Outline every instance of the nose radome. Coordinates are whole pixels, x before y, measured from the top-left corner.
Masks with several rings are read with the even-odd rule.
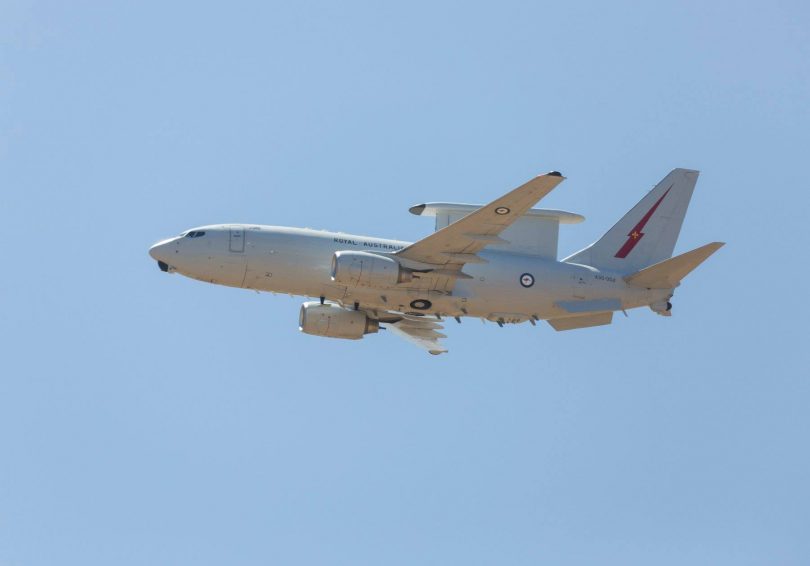
[[[174,239],[170,238],[156,243],[149,250],[149,255],[158,262],[168,263],[170,252],[170,247]]]
[[[154,259],[158,261],[162,261],[162,255],[164,243],[160,242],[150,247],[149,251],[149,255]]]

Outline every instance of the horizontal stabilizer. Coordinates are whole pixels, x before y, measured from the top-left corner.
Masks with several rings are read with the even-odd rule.
[[[604,313],[585,315],[551,319],[546,321],[557,331],[562,331],[574,329],[607,325],[612,322],[613,312]]]
[[[627,283],[636,286],[651,289],[667,289],[676,287],[682,279],[725,244],[721,242],[714,242],[672,258],[663,261],[641,270],[624,278]]]

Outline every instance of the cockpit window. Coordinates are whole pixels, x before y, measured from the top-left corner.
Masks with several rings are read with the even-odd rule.
[[[184,237],[189,238],[196,238],[201,237],[205,235],[205,231],[191,231],[187,233],[186,233]]]

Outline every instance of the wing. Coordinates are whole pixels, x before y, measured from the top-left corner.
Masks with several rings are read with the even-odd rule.
[[[427,350],[430,354],[437,355],[448,351],[439,341],[447,336],[437,331],[444,328],[439,322],[421,317],[404,315],[398,315],[399,320],[392,322],[385,322],[381,325],[399,336],[423,349]]]
[[[461,268],[466,263],[479,263],[485,261],[475,254],[487,246],[506,242],[498,236],[565,179],[559,172],[553,172],[537,177],[463,218],[399,251],[395,255],[404,259],[436,266],[432,273],[439,276],[450,277],[464,277]]]

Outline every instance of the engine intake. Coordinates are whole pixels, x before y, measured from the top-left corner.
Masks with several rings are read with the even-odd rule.
[[[365,312],[347,309],[335,303],[327,302],[323,304],[314,301],[302,303],[299,319],[299,330],[305,333],[318,336],[356,340],[363,338],[364,334],[376,333],[379,329],[379,321],[369,318]]]
[[[404,268],[393,258],[368,252],[348,251],[338,251],[333,255],[331,270],[331,279],[339,284],[352,287],[360,286],[365,287],[388,287],[412,280],[412,271]]]

